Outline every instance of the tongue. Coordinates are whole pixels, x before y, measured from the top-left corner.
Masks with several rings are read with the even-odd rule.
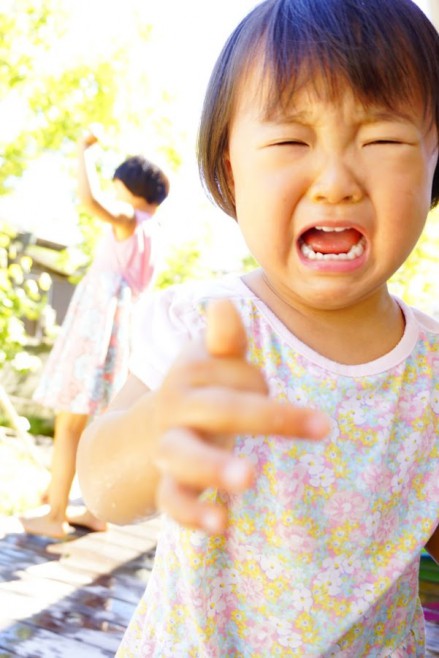
[[[358,243],[361,238],[361,234],[356,229],[348,229],[338,232],[328,232],[315,229],[311,229],[304,234],[302,240],[315,252],[319,252],[324,254],[333,253],[331,254],[347,253],[352,247]]]

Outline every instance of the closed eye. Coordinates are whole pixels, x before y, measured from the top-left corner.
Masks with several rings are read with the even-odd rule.
[[[406,143],[402,141],[394,139],[377,139],[366,143],[365,146],[374,145],[401,145]]]
[[[301,146],[305,147],[309,145],[305,142],[300,140],[289,139],[291,140],[284,140],[277,142],[276,142],[272,145],[276,146]]]

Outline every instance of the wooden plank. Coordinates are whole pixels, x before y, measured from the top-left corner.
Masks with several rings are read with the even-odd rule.
[[[120,643],[126,624],[103,619],[99,615],[89,616],[90,612],[97,612],[73,609],[68,606],[67,601],[60,604],[46,609],[26,620],[26,623],[38,629],[58,634],[58,641],[62,642],[65,637],[109,652],[114,655]]]
[[[121,547],[125,547],[127,546],[139,552],[143,552],[155,547],[157,540],[157,535],[148,530],[147,534],[125,532],[118,528],[112,526],[104,533],[95,533],[90,541],[91,542],[110,544]]]
[[[16,621],[21,621],[37,613],[47,605],[41,598],[34,598],[18,593],[11,591],[5,591],[2,585],[0,592],[0,609],[7,618]]]
[[[6,628],[2,629],[0,636],[0,658],[16,656],[23,658],[101,658],[114,657],[114,650],[97,646],[92,646],[84,642],[77,641],[64,636],[61,641],[58,634],[23,623],[12,623]]]
[[[100,658],[114,655],[133,612],[142,595],[153,564],[159,522],[123,527],[111,526],[106,533],[88,533],[80,530],[65,542],[23,534],[10,520],[5,524],[0,518],[0,657],[52,658]]]
[[[5,566],[9,564],[10,566],[16,565],[20,568],[18,565],[25,566],[47,563],[48,561],[57,560],[56,556],[45,555],[44,553],[40,553],[35,551],[30,548],[23,548],[19,546],[11,545],[1,540],[0,563]]]
[[[7,580],[14,575],[22,577],[26,574],[34,576],[38,578],[57,581],[74,584],[77,587],[83,586],[93,581],[96,577],[95,572],[82,569],[75,569],[58,561],[48,561],[30,565],[25,563],[25,557],[19,553],[19,561],[14,563],[4,564],[0,563],[0,582]]]
[[[127,602],[122,599],[113,597],[107,594],[103,596],[93,592],[88,591],[84,589],[80,589],[73,595],[62,601],[55,606],[51,606],[51,610],[61,611],[66,611],[71,615],[73,610],[89,619],[88,623],[101,627],[111,625],[117,626],[124,629],[127,625],[133,613],[133,605],[131,601]]]
[[[103,582],[103,578],[99,578],[86,588],[87,593],[97,596],[105,596],[109,589],[111,588],[112,598],[130,603],[133,607],[138,603],[145,590],[147,584],[133,577],[128,577],[124,578],[119,574],[111,576]]]
[[[28,576],[26,573],[22,575],[1,584],[1,594],[6,596],[10,593],[19,594],[38,601],[43,605],[47,605],[66,597],[75,592],[76,588],[74,584],[51,580],[45,580]]]
[[[100,549],[95,543],[81,542],[79,540],[66,545],[54,544],[48,547],[48,551],[52,554],[59,555],[63,564],[66,564],[73,568],[85,568],[86,570],[93,571],[96,575],[108,573],[116,569],[124,561],[128,561],[138,556],[139,552],[128,547],[114,547],[114,545],[106,545],[102,544]]]

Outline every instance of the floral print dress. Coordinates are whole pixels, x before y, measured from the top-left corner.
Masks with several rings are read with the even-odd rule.
[[[119,242],[115,239],[111,226],[107,226],[89,270],[76,287],[59,334],[52,349],[33,397],[38,403],[58,411],[66,411],[77,414],[94,415],[104,410],[110,400],[125,382],[128,372],[132,310],[134,300],[149,284],[154,272],[151,244],[151,230],[155,224],[148,213],[137,212],[135,233],[127,239]]]
[[[273,396],[280,400],[323,409],[333,421],[330,436],[321,442],[301,441],[273,436],[237,436],[234,450],[254,464],[258,476],[253,489],[232,497],[214,489],[204,493],[211,500],[221,499],[230,506],[231,518],[226,536],[211,536],[183,528],[165,516],[151,577],[118,651],[117,658],[284,658],[288,656],[336,658],[403,658],[424,656],[424,620],[418,596],[419,554],[439,522],[439,323],[400,302],[406,321],[405,335],[388,355],[370,363],[352,366],[330,362],[296,339],[239,278],[230,277],[223,281],[174,287],[139,305],[131,364],[133,372],[151,388],[157,387],[184,341],[198,337],[204,328],[204,309],[210,298],[227,297],[234,301],[246,326],[249,339],[248,358],[263,370]]]

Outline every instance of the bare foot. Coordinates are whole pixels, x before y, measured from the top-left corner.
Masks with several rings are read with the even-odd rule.
[[[92,531],[97,532],[102,532],[107,530],[107,524],[93,515],[87,508],[83,507],[78,509],[77,507],[69,507],[67,511],[67,518],[69,523],[73,526],[78,526],[87,528]]]
[[[39,535],[57,539],[65,539],[74,532],[74,528],[70,526],[68,522],[52,518],[49,513],[38,516],[20,517],[20,521],[26,534]]]

